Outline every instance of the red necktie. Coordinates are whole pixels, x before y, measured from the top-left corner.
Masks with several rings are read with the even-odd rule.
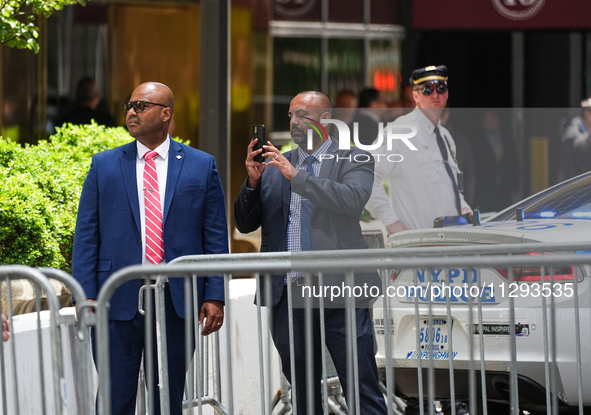
[[[156,167],[154,159],[158,154],[154,151],[149,151],[144,155],[145,163],[143,179],[145,202],[145,224],[146,246],[146,256],[149,261],[154,264],[160,263],[164,258],[164,252],[163,233],[161,205],[157,175]]]

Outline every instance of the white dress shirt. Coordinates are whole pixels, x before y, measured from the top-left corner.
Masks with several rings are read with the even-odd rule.
[[[150,149],[136,140],[137,148],[136,172],[139,206],[141,231],[142,251],[142,265],[147,264],[145,240],[146,240],[145,231],[145,200],[143,186],[143,177],[145,162],[144,156]],[[164,204],[165,196],[168,165],[167,159],[169,154],[170,142],[170,135],[159,147],[154,150],[158,154],[154,159],[158,177],[158,184],[161,203],[161,211],[164,212]]]
[[[418,135],[409,140],[419,149],[415,151],[410,150],[402,140],[394,139],[391,151],[387,149],[386,140],[381,148],[371,151],[376,161],[374,183],[372,193],[366,208],[375,217],[380,219],[386,227],[400,220],[408,229],[432,228],[434,219],[441,216],[458,215],[453,184],[446,170],[434,131],[435,126],[423,113],[420,109],[416,108],[410,113],[399,118],[394,122],[416,125]],[[456,180],[459,169],[449,148],[455,153],[455,144],[448,130],[439,124],[438,126],[448,151],[448,161]],[[389,154],[397,154],[403,156],[403,161],[393,162],[386,159]],[[382,182],[385,178],[389,181],[389,199]],[[469,207],[460,192],[461,207]],[[391,160],[400,160],[400,157],[390,157]]]

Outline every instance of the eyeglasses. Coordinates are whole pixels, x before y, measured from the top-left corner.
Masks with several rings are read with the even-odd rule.
[[[169,108],[168,106],[161,104],[145,101],[126,101],[122,103],[123,110],[126,115],[132,107],[136,113],[140,113],[144,111],[146,104],[156,105],[161,106],[165,108]]]
[[[421,88],[420,89],[422,93],[422,94],[427,96],[432,94],[434,90],[439,94],[443,94],[447,92],[448,88],[447,84],[443,83],[439,83],[435,84],[430,84],[426,85]],[[419,90],[418,88],[415,90]]]

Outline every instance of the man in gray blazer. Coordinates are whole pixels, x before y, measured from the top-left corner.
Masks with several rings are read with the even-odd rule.
[[[235,223],[240,232],[247,233],[262,227],[262,252],[349,249],[367,248],[359,223],[360,216],[370,195],[373,182],[374,160],[368,153],[358,149],[340,150],[338,143],[328,136],[314,132],[312,147],[307,149],[308,129],[323,130],[322,119],[330,119],[331,101],[323,92],[310,91],[300,93],[291,101],[289,114],[291,136],[298,148],[283,154],[269,142],[258,150],[253,150],[255,141],[249,143],[246,164],[248,175],[235,202]],[[279,275],[272,278],[271,299],[262,295],[261,304],[271,308],[273,315],[272,337],[282,360],[282,370],[288,380],[297,384],[298,414],[323,414],[321,396],[321,351],[318,309],[314,309],[312,329],[304,325],[304,309],[294,309],[294,339],[290,338],[288,327],[288,305],[286,285],[289,277],[297,287],[302,274],[294,270],[288,275]],[[383,396],[380,392],[375,358],[372,326],[368,308],[369,298],[365,298],[363,303],[357,303],[356,313],[361,414],[387,414]],[[331,303],[325,311],[326,344],[337,370],[343,390],[347,392],[347,381],[345,313],[341,302],[340,306]],[[313,365],[314,393],[313,408],[308,407],[305,391],[306,375],[305,336],[312,331],[314,348]],[[357,276],[370,286],[381,286],[376,273],[369,275]],[[325,285],[342,285],[344,280],[342,274],[325,277]],[[291,373],[289,352],[290,342],[294,343],[296,373]],[[255,162],[254,156],[262,153],[267,159],[266,163]],[[348,402],[349,407],[354,407],[355,402]]]

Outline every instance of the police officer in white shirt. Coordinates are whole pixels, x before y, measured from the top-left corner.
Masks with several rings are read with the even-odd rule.
[[[455,144],[448,130],[440,124],[441,113],[446,106],[448,98],[448,70],[444,65],[427,67],[414,70],[410,80],[416,105],[415,109],[410,113],[397,119],[394,124],[410,124],[417,127],[417,135],[410,140],[417,149],[412,151],[403,140],[384,140],[384,146],[372,151],[376,161],[375,176],[372,194],[366,208],[372,215],[383,222],[389,234],[409,229],[432,228],[437,217],[448,216],[469,215],[473,212],[464,199],[462,193],[463,178],[457,164]],[[389,182],[390,201],[382,183],[387,178]],[[389,150],[385,144],[389,141],[393,144]]]

